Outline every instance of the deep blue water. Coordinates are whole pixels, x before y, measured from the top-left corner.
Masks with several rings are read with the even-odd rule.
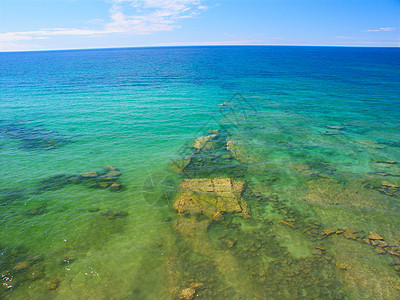
[[[400,289],[398,246],[400,233],[400,48],[299,47],[267,46],[172,47],[0,53],[0,227],[0,267],[3,283],[0,298],[68,299],[176,299],[184,289],[193,288],[198,298],[209,299],[365,299],[397,299]],[[227,177],[244,182],[247,187],[243,194],[251,210],[251,220],[224,211],[224,221],[207,225],[206,232],[181,230],[178,225],[189,216],[179,216],[172,208],[182,179]],[[215,141],[201,151],[192,147],[196,138],[209,134],[208,130],[221,130]],[[104,185],[104,166],[116,167],[119,173]],[[189,157],[186,171],[174,173],[172,163]],[[375,245],[368,237],[370,231],[380,234],[389,245]],[[342,228],[353,228],[357,233],[343,237]],[[85,178],[79,174],[96,170],[96,178]],[[324,230],[333,228],[338,232],[325,237]],[[199,214],[196,223],[208,218]],[[110,188],[111,182],[121,186]]]

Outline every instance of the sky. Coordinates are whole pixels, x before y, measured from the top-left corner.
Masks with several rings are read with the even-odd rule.
[[[0,0],[0,51],[18,51],[134,47],[161,46],[226,45],[288,45],[400,47],[400,0]]]

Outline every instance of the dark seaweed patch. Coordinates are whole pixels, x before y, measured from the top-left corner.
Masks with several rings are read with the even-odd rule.
[[[8,205],[16,201],[22,200],[25,196],[23,191],[19,189],[7,189],[5,190],[0,190],[0,205]]]
[[[40,128],[30,127],[23,123],[13,122],[10,122],[0,125],[0,134],[6,138],[13,139],[17,140],[21,142],[20,148],[24,150],[49,150],[56,149],[63,146],[71,141],[58,133],[54,131],[50,131],[44,128]]]

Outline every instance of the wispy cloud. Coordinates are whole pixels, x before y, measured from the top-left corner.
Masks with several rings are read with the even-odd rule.
[[[67,35],[84,35],[88,36],[92,35],[97,35],[107,33],[112,33],[111,31],[99,30],[80,29],[68,28],[50,28],[46,29],[43,29],[35,31],[15,32],[9,32],[0,34],[0,40],[3,42],[11,42],[27,40],[31,40],[48,39],[52,36]]]
[[[207,8],[207,7],[201,4],[202,0],[113,0],[114,4],[110,10],[110,16],[113,21],[105,26],[107,30],[117,30],[132,34],[147,34],[160,31],[170,31],[175,28],[179,27],[178,22],[183,19],[191,18],[199,14]],[[128,11],[127,7],[133,9],[133,13],[129,14],[124,11]]]
[[[398,28],[394,27],[382,27],[378,29],[375,29],[363,30],[363,32],[382,32],[382,31],[386,32],[390,31],[394,31]]]
[[[73,28],[47,28],[34,31],[12,32],[0,33],[0,41],[3,43],[17,42],[33,40],[48,39],[52,36],[68,35],[71,36],[95,36],[115,33],[138,34],[136,35],[150,34],[154,32],[169,31],[179,27],[179,21],[196,16],[208,8],[201,3],[205,0],[112,0],[112,5],[109,11],[111,21],[105,24],[101,29]],[[97,19],[87,21],[93,24],[99,23],[103,20]]]

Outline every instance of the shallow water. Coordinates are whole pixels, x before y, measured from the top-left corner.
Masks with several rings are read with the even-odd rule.
[[[0,299],[175,299],[186,296],[207,299],[397,299],[400,294],[400,217],[400,64],[400,51],[396,49],[373,48],[275,47],[189,47],[11,53],[1,53],[0,152],[0,232],[2,288]],[[181,181],[205,178],[231,178],[246,185],[240,196],[251,213],[222,211],[223,219],[211,221],[204,206],[202,213],[177,213],[172,206],[183,192],[180,188]],[[194,148],[196,138],[216,134],[199,149]],[[111,176],[105,166],[114,166],[120,174]]]

